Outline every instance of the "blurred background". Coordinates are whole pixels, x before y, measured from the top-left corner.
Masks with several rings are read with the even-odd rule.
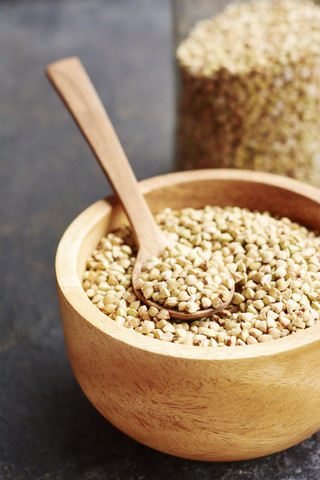
[[[45,76],[44,69],[50,63],[68,56],[80,57],[100,95],[138,179],[173,171],[174,87],[174,61],[171,4],[168,0],[0,0],[0,126],[1,157],[0,166],[1,192],[0,207],[0,369],[0,479],[59,479],[177,479],[186,480],[195,478],[227,480],[248,479],[315,479],[320,470],[320,438],[317,434],[290,450],[262,459],[231,464],[207,464],[175,458],[148,449],[123,435],[97,413],[83,395],[73,376],[66,354],[55,287],[54,258],[59,239],[73,218],[91,203],[109,194],[111,189],[87,145]]]

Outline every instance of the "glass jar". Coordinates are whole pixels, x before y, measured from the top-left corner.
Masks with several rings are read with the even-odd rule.
[[[175,148],[176,165],[178,169],[225,167],[253,169],[283,174],[320,186],[320,7],[310,0],[262,0],[254,2],[229,2],[225,0],[173,0],[177,87],[177,106]]]

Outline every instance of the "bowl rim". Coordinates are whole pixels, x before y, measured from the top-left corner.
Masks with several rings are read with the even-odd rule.
[[[93,203],[78,215],[67,228],[60,241],[57,250],[55,263],[57,286],[64,298],[75,311],[87,322],[93,327],[107,336],[135,348],[155,354],[179,358],[202,360],[235,360],[258,357],[279,355],[294,350],[301,349],[301,353],[313,344],[320,341],[320,324],[306,329],[284,338],[262,344],[247,345],[242,348],[238,346],[221,348],[203,347],[171,343],[147,337],[118,324],[107,315],[99,310],[90,300],[83,289],[77,270],[78,257],[82,243],[94,225],[101,221],[117,202],[114,194]],[[139,182],[143,194],[175,184],[206,180],[233,180],[243,182],[262,183],[288,191],[314,201],[320,204],[320,189],[293,179],[269,173],[246,170],[226,169],[204,169],[202,170],[191,170],[184,172],[176,172],[152,177]]]

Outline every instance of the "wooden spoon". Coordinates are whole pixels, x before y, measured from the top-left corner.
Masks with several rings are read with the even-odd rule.
[[[168,242],[157,225],[151,212],[140,190],[138,183],[111,123],[94,87],[89,78],[82,64],[78,58],[72,57],[53,63],[47,67],[46,72],[53,85],[64,101],[94,153],[103,170],[118,196],[125,210],[131,225],[136,243],[138,247],[138,252],[132,275],[132,283],[136,296],[145,304],[169,311],[171,317],[186,321],[209,316],[220,310],[224,309],[232,300],[234,289],[230,290],[230,298],[218,308],[204,309],[191,314],[163,306],[152,301],[145,299],[141,291],[135,288],[136,281],[141,272],[142,265],[152,256],[158,256],[168,246]]]

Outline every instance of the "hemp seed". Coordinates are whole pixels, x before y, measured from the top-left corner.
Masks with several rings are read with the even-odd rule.
[[[99,309],[118,324],[132,331],[158,340],[207,348],[251,345],[277,340],[320,323],[320,238],[316,232],[311,231],[287,218],[274,218],[267,212],[253,212],[243,208],[207,206],[202,209],[187,208],[180,210],[166,209],[155,217],[165,236],[172,237],[173,232],[176,243],[171,259],[169,249],[163,259],[155,259],[144,273],[146,277],[141,284],[157,293],[169,291],[169,297],[164,300],[163,308],[148,307],[139,301],[133,292],[131,280],[136,251],[136,247],[129,227],[122,227],[104,237],[88,259],[83,279],[83,288],[89,300]],[[235,279],[235,293],[229,306],[221,311],[191,323],[174,321],[165,307],[172,303],[180,309],[194,308],[192,304],[217,305],[221,300],[217,294],[217,284],[221,295],[228,293],[230,273]],[[221,232],[230,234],[232,241],[225,235],[221,241]],[[203,272],[201,279],[197,278],[198,268]],[[251,270],[254,261],[258,270]],[[150,271],[154,279],[147,278]],[[117,285],[113,277],[122,283]],[[191,233],[186,236],[186,227]],[[120,265],[118,273],[114,273]]]
[[[177,163],[179,169],[223,167],[244,168],[267,171],[294,177],[320,186],[320,135],[320,69],[319,65],[320,45],[320,7],[309,0],[261,0],[259,1],[230,3],[221,14],[198,22],[185,40],[180,43],[176,54],[179,68],[180,86],[177,132]],[[232,242],[233,236],[228,232],[222,231],[221,242]],[[286,239],[275,239],[281,242],[280,249],[291,248]],[[254,242],[258,245],[264,238],[263,234]]]

